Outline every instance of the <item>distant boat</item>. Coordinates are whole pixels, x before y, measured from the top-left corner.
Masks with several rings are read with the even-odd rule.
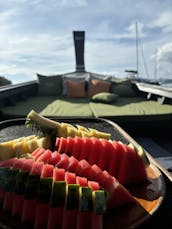
[[[125,72],[129,73],[129,74],[135,81],[140,82],[148,83],[153,84],[159,85],[160,83],[158,79],[157,81],[157,77],[155,77],[156,75],[154,77],[150,77],[149,73],[148,72],[147,66],[144,55],[143,48],[141,44],[141,41],[139,37],[138,30],[138,26],[137,21],[135,26],[136,34],[136,70],[125,70]],[[143,60],[143,63],[145,71],[147,78],[140,77],[140,67],[139,63],[140,59],[140,54],[141,52],[141,56]],[[156,73],[156,71],[154,72]]]

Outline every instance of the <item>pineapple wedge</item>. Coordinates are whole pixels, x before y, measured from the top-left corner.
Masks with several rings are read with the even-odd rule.
[[[46,149],[51,148],[51,142],[50,137],[46,136],[47,137],[41,137],[34,135],[30,135],[32,136],[24,137],[20,138],[5,142],[1,143],[0,144],[0,161],[1,161],[14,157],[19,157],[23,154],[30,153],[34,151],[34,149],[39,148],[44,148]]]

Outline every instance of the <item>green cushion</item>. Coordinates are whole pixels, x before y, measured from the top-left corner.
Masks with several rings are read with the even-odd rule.
[[[44,76],[44,75],[37,74],[39,86],[38,95],[43,96],[54,96],[58,95],[57,96],[62,94],[62,79],[61,75]]]
[[[1,109],[2,111],[3,116],[7,118],[8,117],[12,118],[17,117],[26,117],[27,115],[32,109],[36,111],[42,115],[48,116],[63,117],[74,117],[78,118],[85,117],[83,118],[92,117],[92,111],[90,108],[89,104],[89,100],[84,98],[72,99],[74,98],[66,98],[54,96],[34,96],[36,97],[31,97],[29,98],[25,101],[21,101],[17,103],[16,102],[16,106],[8,106]]]
[[[117,94],[106,92],[101,92],[103,93],[98,93],[92,96],[91,100],[95,102],[108,103],[112,103],[116,101],[119,96]]]
[[[111,91],[113,93],[117,94],[122,97],[132,97],[136,96],[136,94],[132,86],[132,84],[130,80],[120,80],[113,82],[111,88],[110,92]]]
[[[90,106],[92,110],[95,117],[102,118],[100,117],[106,118],[114,116],[116,120],[129,120],[133,119],[135,121],[143,119],[144,120],[162,120],[171,116],[172,114],[172,108],[171,104],[164,104],[162,105],[156,101],[152,100],[145,100],[145,98],[137,97],[119,97],[115,103],[111,104],[103,104],[103,105],[100,103],[90,102]]]

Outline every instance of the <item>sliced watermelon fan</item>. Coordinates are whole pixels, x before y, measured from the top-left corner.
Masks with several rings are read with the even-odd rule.
[[[135,150],[128,146],[115,141],[101,140],[94,137],[90,139],[77,137],[73,138],[69,137],[65,138],[57,138],[56,145],[56,150],[53,152],[43,149],[37,149],[30,155],[32,159],[20,158],[15,158],[4,161],[0,163],[0,198],[4,210],[8,210],[13,215],[17,215],[23,224],[31,224],[35,228],[49,228],[47,229],[60,228],[64,229],[71,228],[88,228],[95,228],[95,222],[97,226],[96,228],[102,228],[103,222],[103,215],[106,211],[106,209],[115,208],[122,205],[129,204],[136,204],[136,201],[124,186],[134,182],[141,182],[147,179],[146,171],[144,163]]]

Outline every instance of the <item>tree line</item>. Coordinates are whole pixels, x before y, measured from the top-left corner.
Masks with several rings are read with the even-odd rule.
[[[7,84],[12,84],[12,82],[6,78],[2,76],[0,76],[0,86],[9,85]]]

